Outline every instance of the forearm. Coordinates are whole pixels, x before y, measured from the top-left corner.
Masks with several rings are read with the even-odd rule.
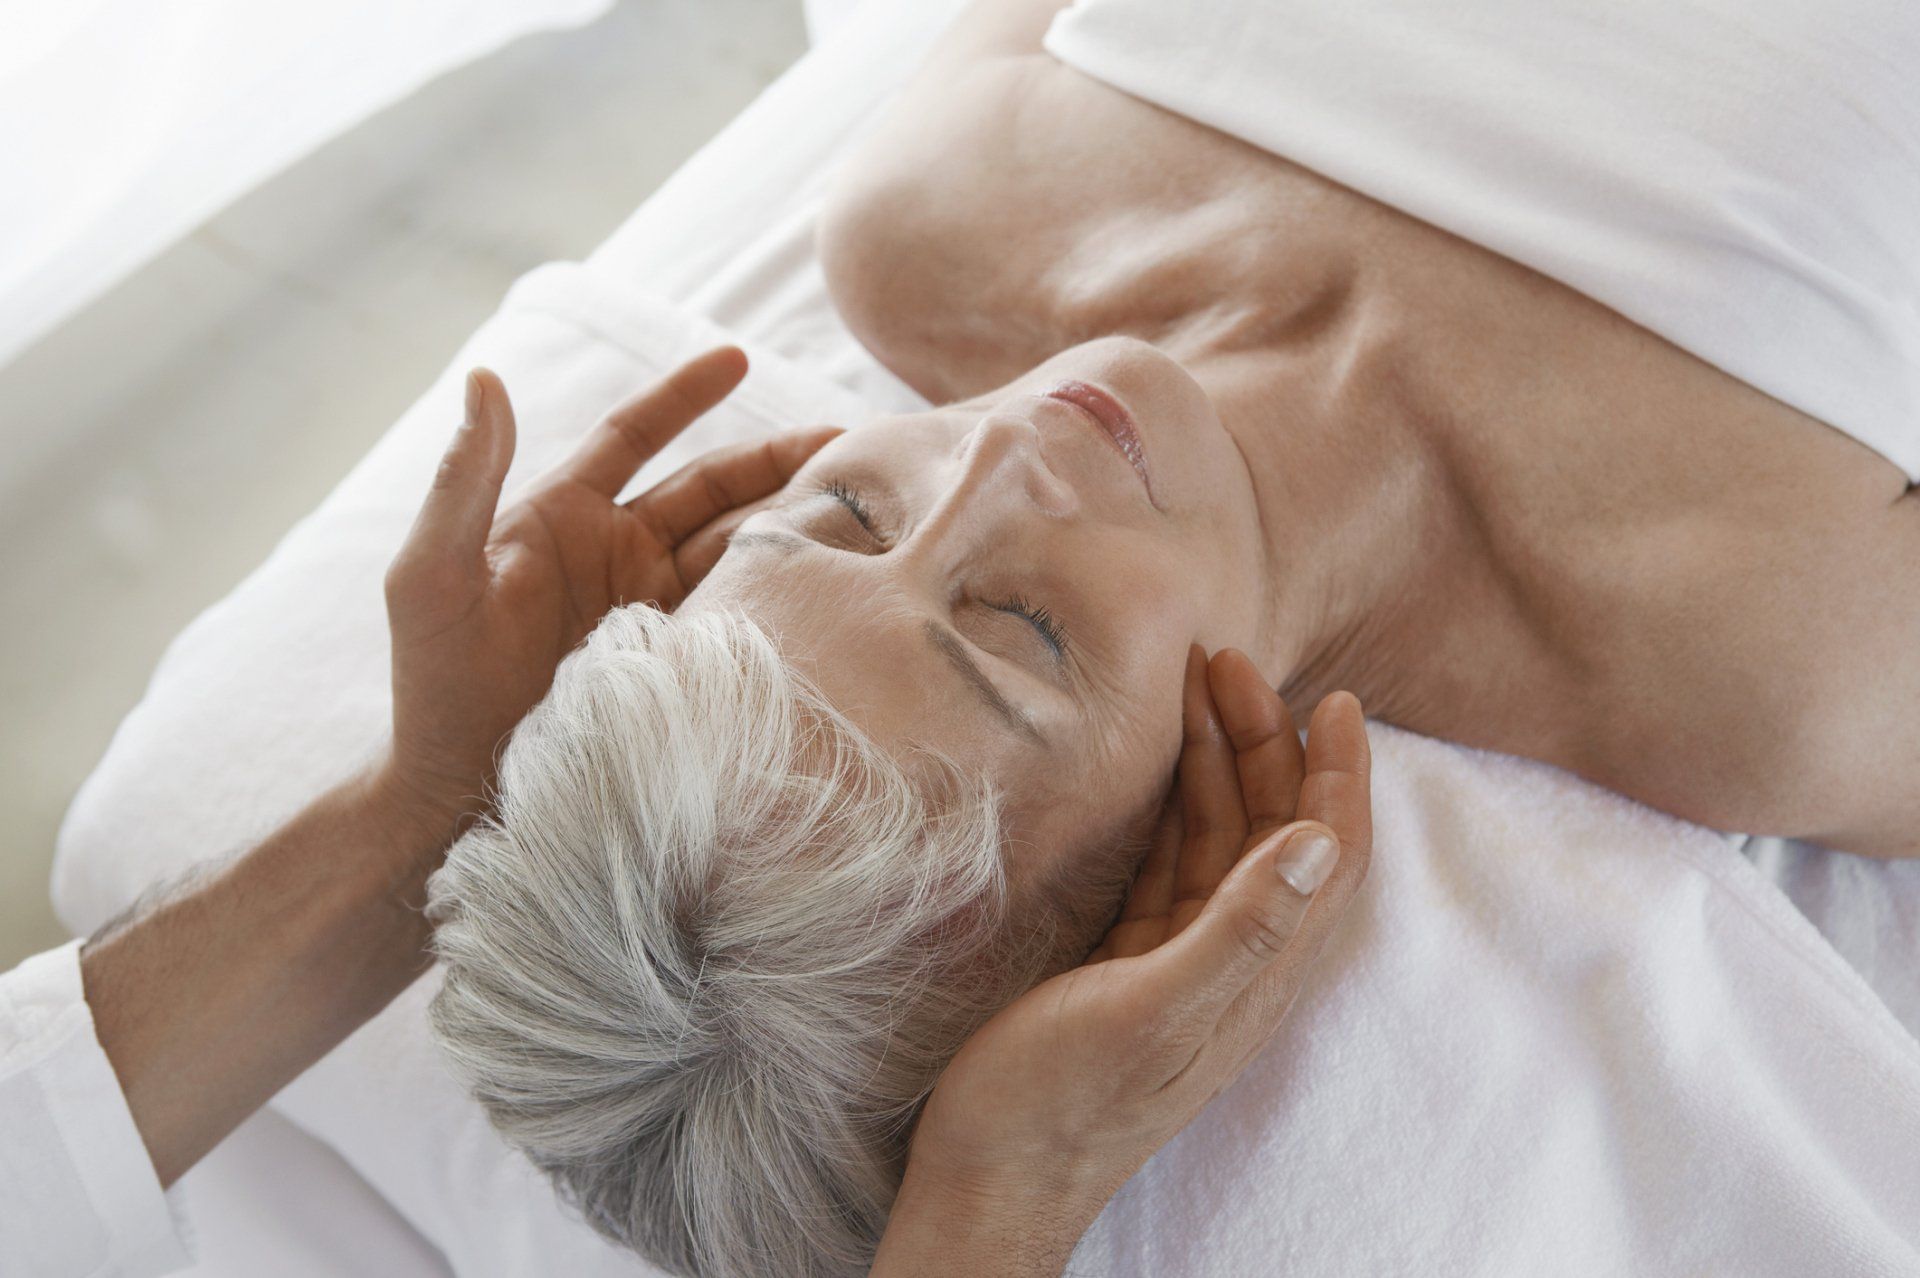
[[[259,1106],[402,991],[426,966],[425,882],[452,832],[448,822],[420,817],[369,773],[328,791],[246,856],[169,894],[94,938],[83,950],[82,973],[99,1040],[114,1068],[161,1182],[170,1184]]]
[[[872,1278],[967,1278],[988,1273],[998,1278],[1059,1278],[1082,1234],[1098,1212],[1057,1194],[1008,1186],[989,1191],[941,1183],[909,1166],[871,1270]]]

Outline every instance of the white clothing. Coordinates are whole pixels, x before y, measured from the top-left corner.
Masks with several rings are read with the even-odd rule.
[[[1920,482],[1920,5],[1908,0],[1455,0],[1443,5],[1414,0],[1083,0],[1054,20],[1044,47],[1063,62],[1118,89],[1265,149],[1564,283],[1756,388],[1853,436]]]
[[[96,1037],[90,1009],[84,999],[77,941],[30,958],[0,978],[0,1272],[44,1278],[131,1278],[168,1272],[190,1261],[182,1222],[163,1192],[114,1071]]]

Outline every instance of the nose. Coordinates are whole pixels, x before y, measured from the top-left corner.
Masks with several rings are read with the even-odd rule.
[[[1048,467],[1040,447],[1040,434],[1031,421],[1013,412],[996,411],[983,417],[961,442],[949,485],[898,551],[912,557],[926,556],[948,564],[983,542],[1009,535],[1022,519],[1068,519],[1079,513],[1081,498]]]

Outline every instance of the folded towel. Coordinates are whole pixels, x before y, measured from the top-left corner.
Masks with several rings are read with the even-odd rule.
[[[1125,1187],[1079,1248],[1075,1274],[1643,1273],[1920,1273],[1920,1048],[1787,900],[1724,840],[1541,766],[1375,728],[1379,841],[1373,876],[1275,1043],[1220,1100]],[[587,267],[547,267],[522,283],[430,392],[258,572],[178,639],[69,816],[56,871],[60,907],[75,927],[94,926],[156,877],[259,837],[378,741],[388,704],[380,576],[415,508],[458,410],[459,370],[481,361],[501,370],[520,407],[522,452],[509,485],[547,465],[602,407],[722,336],[711,324],[609,284]],[[646,1273],[557,1205],[540,1175],[504,1146],[440,1064],[423,1021],[431,974],[280,1095],[277,1110],[337,1151],[464,1275]],[[699,447],[808,421],[859,421],[867,409],[850,391],[762,351],[743,390],[648,470],[655,476]]]

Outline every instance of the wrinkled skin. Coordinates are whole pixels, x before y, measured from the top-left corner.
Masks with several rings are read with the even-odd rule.
[[[776,504],[744,524],[729,551],[683,609],[719,606],[744,610],[772,633],[786,655],[853,721],[898,757],[929,749],[987,775],[1008,801],[1015,837],[1044,862],[1094,842],[1140,831],[1165,790],[1180,743],[1181,673],[1189,646],[1257,648],[1264,624],[1259,513],[1244,461],[1201,388],[1177,363],[1141,341],[1108,338],[1067,350],[1001,390],[927,413],[883,420],[844,433],[812,458]],[[1100,385],[1128,407],[1144,444],[1152,491],[1112,440],[1080,411],[1043,394],[1067,378]],[[998,709],[929,631],[947,627],[1013,713]]]

